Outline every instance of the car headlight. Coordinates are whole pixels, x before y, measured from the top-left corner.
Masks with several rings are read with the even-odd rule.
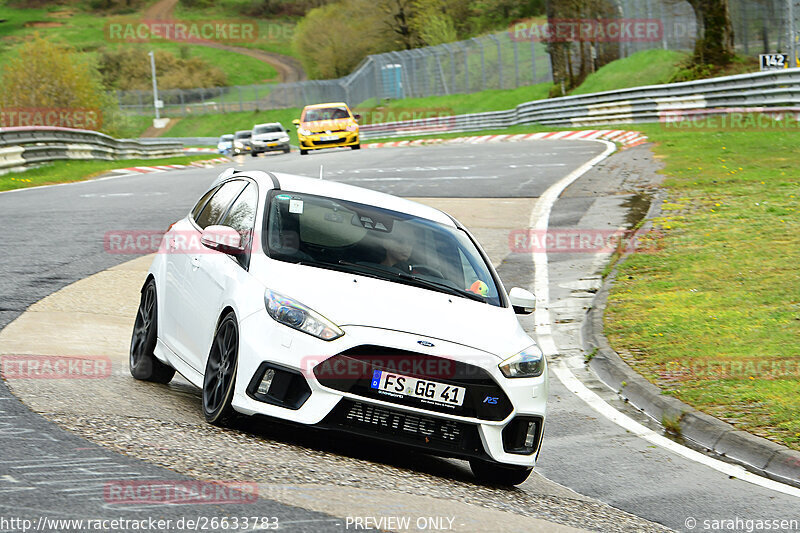
[[[244,146],[242,142],[238,141],[235,141],[233,144],[234,146],[238,148],[242,148]]]
[[[346,127],[346,131],[351,132],[358,131],[358,125],[356,124],[351,124]]]
[[[499,368],[506,378],[516,378],[539,377],[543,372],[546,365],[545,359],[542,352],[536,345],[532,345],[524,350],[509,358],[500,363]]]
[[[289,141],[289,137],[287,136],[286,136],[278,139],[278,142],[287,142]]]
[[[311,131],[303,128],[298,128],[298,133],[301,135],[307,136],[312,134]]]
[[[273,319],[280,323],[326,341],[330,341],[343,336],[344,332],[336,325],[315,311],[292,299],[273,291],[267,289],[264,296],[267,312]]]

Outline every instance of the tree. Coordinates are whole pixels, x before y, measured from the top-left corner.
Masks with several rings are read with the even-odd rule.
[[[384,23],[393,34],[400,44],[402,49],[411,49],[421,44],[418,33],[414,29],[412,22],[414,14],[414,0],[380,0],[379,5],[381,10],[385,16]]]
[[[620,57],[619,42],[590,42],[577,38],[573,41],[553,41],[548,43],[548,50],[550,57],[556,94],[561,94],[562,87],[565,92],[577,87],[597,68]],[[553,25],[560,21],[617,19],[614,3],[609,0],[548,0],[546,9],[548,24]]]
[[[734,47],[734,34],[728,0],[687,0],[695,11],[698,27],[701,31],[696,41],[694,56],[695,64],[705,65],[724,66],[730,63],[735,54]]]
[[[68,47],[60,45],[35,34],[33,38],[17,48],[15,54],[9,54],[9,61],[4,65],[0,82],[0,106],[6,108],[94,108],[105,96],[98,74],[81,56]]]
[[[458,34],[448,4],[443,0],[415,0],[413,6],[413,15],[410,22],[411,29],[416,32],[424,45],[433,46],[458,40]]]
[[[343,0],[338,3],[330,4],[311,10],[295,29],[293,40],[293,46],[309,76],[316,79],[338,78],[347,74],[367,55],[387,51],[393,49],[393,36],[384,31],[385,25],[384,13],[375,9],[373,0]]]
[[[33,38],[18,47],[3,67],[0,79],[0,108],[4,110],[15,110],[40,111],[30,116],[44,116],[43,112],[68,111],[97,113],[96,119],[79,127],[96,129],[90,124],[113,136],[127,126],[127,121],[120,111],[115,98],[105,90],[98,72],[85,58],[71,48],[43,38],[36,33]]]

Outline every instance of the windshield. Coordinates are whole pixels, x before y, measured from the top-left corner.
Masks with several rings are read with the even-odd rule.
[[[237,132],[236,135],[236,139],[247,138],[251,137],[251,131],[247,130],[249,131]]]
[[[254,128],[253,133],[254,134],[272,133],[277,132],[284,132],[284,131],[280,124],[275,124],[273,125],[268,125],[258,126]]]
[[[328,107],[326,108],[314,108],[305,110],[302,120],[304,122],[311,122],[325,120],[345,119],[350,117],[347,109],[343,107]]]
[[[474,243],[464,231],[410,215],[357,203],[305,194],[276,191],[268,205],[264,247],[270,257],[274,259],[348,272],[421,287],[501,306],[501,301],[494,278]]]
[[[232,135],[223,135],[222,137],[221,135],[219,142],[224,142],[228,141],[228,142],[234,139],[234,136]]]

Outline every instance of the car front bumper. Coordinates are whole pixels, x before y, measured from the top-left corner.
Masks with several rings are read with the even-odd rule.
[[[339,147],[345,147],[359,145],[359,132],[336,132],[329,135],[323,133],[310,135],[306,136],[298,135],[300,147],[305,150]]]
[[[455,344],[401,332],[361,326],[342,326],[346,333],[342,338],[327,342],[275,323],[264,310],[241,320],[239,358],[233,406],[237,411],[249,415],[264,415],[302,424],[345,431],[413,446],[429,453],[462,458],[477,457],[509,465],[534,466],[542,440],[548,391],[547,372],[536,378],[509,379],[504,377],[497,366],[500,361],[496,356]],[[463,368],[470,367],[480,375],[481,383],[466,382],[446,368],[435,375],[426,374],[411,364],[409,373],[434,381],[464,386],[467,390],[463,408],[450,411],[445,407],[435,405],[425,406],[410,398],[382,397],[357,383],[364,376],[347,369],[336,375],[320,375],[321,364],[366,348],[408,355],[412,359],[450,361]],[[291,405],[265,401],[255,391],[267,367],[294,374],[290,381],[307,389],[298,394],[291,393]],[[520,431],[524,432],[523,425],[536,435],[531,447],[520,449]],[[426,349],[418,343],[428,339],[434,346]],[[396,372],[404,373],[401,366]]]
[[[258,143],[253,143],[252,152],[258,152],[258,153],[274,151],[286,151],[290,149],[290,142],[276,142],[268,141],[270,142]]]

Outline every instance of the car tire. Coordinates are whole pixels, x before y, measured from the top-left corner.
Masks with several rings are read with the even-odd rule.
[[[175,373],[175,369],[162,362],[155,356],[154,351],[157,341],[158,310],[155,280],[151,277],[142,288],[140,302],[135,321],[132,335],[129,356],[129,366],[131,374],[135,379],[165,384],[171,381]]]
[[[283,151],[284,154],[290,153],[290,148],[285,148]]]
[[[300,155],[307,155],[308,153],[308,151],[303,149],[300,149]]]
[[[361,149],[361,145],[359,144],[355,144],[357,145],[352,145],[351,148],[353,150],[357,150]]]
[[[226,427],[235,419],[236,413],[232,406],[232,401],[235,385],[238,357],[238,347],[239,341],[238,326],[235,314],[230,312],[221,320],[214,337],[208,359],[204,375],[202,391],[202,401],[203,411],[206,421],[217,426]]]
[[[470,467],[475,477],[481,482],[495,485],[514,486],[521,484],[528,478],[533,469],[529,467],[502,465],[478,459],[469,459]]]
[[[251,156],[254,157],[258,157],[259,153],[257,152],[251,152]]]

